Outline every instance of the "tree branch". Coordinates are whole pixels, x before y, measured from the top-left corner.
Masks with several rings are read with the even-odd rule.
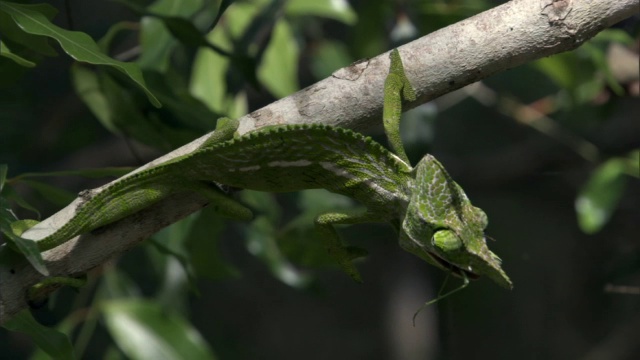
[[[515,0],[430,34],[399,48],[408,75],[418,95],[418,100],[406,106],[413,107],[491,75],[542,57],[574,49],[604,29],[626,18],[638,13],[639,0],[591,1],[557,0]],[[337,71],[330,77],[241,118],[240,134],[268,125],[300,123],[320,123],[357,129],[380,123],[383,100],[383,83],[388,71],[389,59],[386,53],[371,59],[362,61]],[[206,200],[196,194],[171,197],[129,217],[93,232],[76,238],[42,254],[52,275],[65,276],[84,273],[125,252],[164,227],[206,206]],[[10,253],[5,245],[0,252],[0,324],[27,306],[25,299],[26,290],[43,277],[24,261],[9,261]],[[77,200],[24,234],[26,238],[38,239],[48,235],[68,221],[73,216]],[[142,167],[138,171],[192,151],[204,141],[205,136]]]

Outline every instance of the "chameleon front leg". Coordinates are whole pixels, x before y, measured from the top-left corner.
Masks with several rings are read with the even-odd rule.
[[[206,197],[209,201],[209,206],[213,207],[216,212],[227,218],[240,221],[248,221],[253,218],[253,214],[251,210],[236,200],[225,194],[221,191],[215,188],[213,184],[200,183],[197,188],[196,191]]]
[[[383,121],[386,135],[390,146],[395,153],[410,166],[410,163],[405,151],[400,134],[400,122],[402,111],[402,99],[409,101],[414,101],[416,97],[415,93],[405,73],[401,58],[397,49],[393,49],[390,54],[390,64],[389,73],[385,81],[384,94]]]
[[[352,261],[357,258],[362,257],[367,255],[366,250],[352,246],[345,245],[339,236],[334,226],[340,224],[352,224],[378,222],[383,222],[384,220],[380,215],[371,212],[367,212],[360,214],[337,213],[327,213],[319,215],[315,221],[317,231],[321,233],[327,247],[329,253],[349,276],[358,282],[362,282],[361,276]]]
[[[233,119],[222,117],[217,120],[215,131],[209,136],[199,148],[201,149],[216,145],[222,142],[233,139],[237,134],[236,132],[239,126],[239,122],[237,119]]]

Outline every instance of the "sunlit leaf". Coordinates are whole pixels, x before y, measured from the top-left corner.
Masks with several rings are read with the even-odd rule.
[[[291,0],[286,2],[285,10],[288,15],[292,16],[309,15],[329,18],[340,21],[351,26],[357,22],[357,13],[352,9],[347,0],[316,0],[312,1],[304,0]]]
[[[142,297],[142,292],[137,284],[127,273],[120,271],[117,267],[113,267],[104,273],[98,292],[98,298],[103,299],[115,300],[137,298]]]
[[[194,327],[183,318],[170,310],[162,308],[153,302],[138,300],[120,301],[110,301],[102,303],[101,309],[108,330],[118,346],[130,359],[143,360],[174,359],[178,360],[187,359],[216,359],[209,346]]]
[[[258,71],[258,77],[263,85],[275,96],[279,98],[284,97],[298,90],[298,83],[297,79],[299,50],[294,38],[292,30],[288,23],[282,19],[276,23],[269,43]]]
[[[0,193],[3,191],[7,176],[8,172],[8,166],[5,164],[0,164]]]
[[[626,185],[625,162],[623,159],[615,158],[604,163],[593,172],[590,178],[578,195],[575,205],[578,217],[578,222],[582,230],[587,233],[594,233],[600,230],[607,223],[616,207],[624,191]]]

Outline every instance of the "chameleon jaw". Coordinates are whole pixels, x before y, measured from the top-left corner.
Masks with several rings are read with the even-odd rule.
[[[481,277],[479,274],[475,273],[468,269],[464,269],[454,264],[447,261],[431,251],[425,250],[428,256],[444,270],[448,271],[457,277],[462,278],[466,278],[474,280],[478,279]]]

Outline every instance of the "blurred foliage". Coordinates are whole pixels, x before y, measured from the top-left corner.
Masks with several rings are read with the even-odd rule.
[[[34,266],[44,266],[34,245],[20,239],[16,213],[39,217],[70,202],[75,196],[56,180],[63,176],[90,178],[123,175],[129,168],[105,168],[44,172],[39,166],[84,149],[110,133],[130,143],[135,154],[145,145],[165,153],[215,128],[215,119],[221,116],[238,117],[319,80],[357,59],[374,55],[490,8],[495,3],[483,0],[425,1],[263,0],[140,0],[113,2],[106,6],[116,13],[103,20],[93,12],[81,31],[72,30],[71,23],[79,23],[73,1],[65,12],[50,5],[0,1],[0,90],[17,90],[0,100],[1,161],[11,166],[0,165],[0,229],[7,241],[31,255]],[[85,356],[94,337],[108,335],[102,352],[106,358],[165,358],[214,359],[214,352],[191,322],[189,298],[198,291],[198,279],[236,279],[243,273],[220,243],[221,234],[242,234],[247,252],[264,263],[272,276],[288,286],[303,290],[317,289],[317,280],[311,268],[334,266],[313,229],[313,219],[325,210],[358,209],[349,199],[318,190],[282,197],[245,190],[240,199],[256,211],[256,219],[241,228],[230,226],[207,209],[163,230],[148,241],[132,275],[108,266],[81,291],[67,317],[59,322],[56,330],[39,325],[26,310],[4,327],[29,334],[40,349],[32,358],[68,358]],[[484,124],[466,130],[466,135],[449,136],[434,120],[450,108],[471,102],[545,135],[585,161],[589,170],[575,200],[577,222],[585,233],[595,233],[606,227],[629,186],[638,182],[640,161],[637,146],[610,149],[595,140],[592,132],[609,119],[616,97],[637,96],[638,76],[618,71],[623,65],[612,66],[611,52],[616,45],[637,56],[637,23],[629,29],[607,29],[575,51],[542,59],[512,71],[510,79],[498,76],[463,94],[425,105],[408,114],[402,130],[411,154],[417,157],[436,148],[454,154],[474,151],[478,146],[503,147],[523,139],[499,137]],[[22,82],[74,92],[98,122],[81,121],[73,130],[69,122],[60,127],[51,121],[43,134],[32,134],[38,144],[20,154],[19,130],[40,127],[47,107],[64,107],[18,89]],[[69,76],[43,80],[32,73],[41,67],[50,72],[52,61],[69,70]],[[60,25],[60,15],[66,17],[66,25]]]

